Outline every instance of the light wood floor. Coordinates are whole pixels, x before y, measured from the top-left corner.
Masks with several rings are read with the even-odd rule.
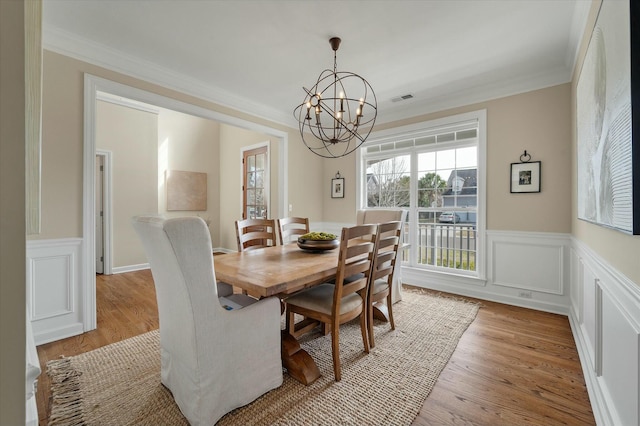
[[[577,352],[567,317],[489,302],[481,302],[482,306],[477,317],[465,333],[451,359],[443,371],[413,425],[584,425],[595,425]],[[63,356],[72,356],[158,328],[158,317],[153,282],[149,270],[108,276],[97,275],[97,329],[81,335],[39,346],[38,353],[44,371],[47,361]],[[37,396],[40,425],[46,425],[49,411],[49,379],[44,373],[39,378]]]

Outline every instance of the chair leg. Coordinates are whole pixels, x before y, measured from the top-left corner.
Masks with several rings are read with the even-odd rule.
[[[368,303],[366,311],[367,317],[367,324],[369,339],[369,345],[370,349],[375,347],[375,343],[373,327],[373,305],[372,303]]]
[[[369,330],[367,325],[368,321],[367,322],[368,311],[367,306],[363,306],[363,310],[360,315],[360,320],[362,339],[363,339],[364,351],[368,354],[370,350],[369,340],[367,335]]]
[[[339,350],[339,325],[336,320],[332,326],[331,335],[332,333],[332,351],[334,370],[335,381],[341,381],[341,370]]]
[[[395,330],[395,324],[393,315],[392,300],[392,295],[390,291],[387,297],[387,307],[389,316],[389,320],[391,327],[392,330]]]

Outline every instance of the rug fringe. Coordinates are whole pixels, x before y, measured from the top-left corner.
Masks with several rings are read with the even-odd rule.
[[[72,426],[85,424],[82,408],[82,397],[80,389],[80,377],[82,373],[74,368],[71,364],[71,358],[63,358],[63,359],[51,361],[47,363],[47,373],[51,380],[51,390],[52,398],[55,402],[52,407],[48,425],[52,426],[59,425]]]

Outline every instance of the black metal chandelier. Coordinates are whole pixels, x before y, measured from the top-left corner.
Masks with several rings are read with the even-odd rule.
[[[294,115],[298,121],[302,139],[306,146],[317,155],[327,158],[338,158],[349,154],[354,151],[364,142],[371,132],[377,116],[377,103],[374,91],[368,82],[360,76],[354,73],[337,71],[337,52],[341,39],[333,36],[329,41],[334,52],[334,65],[333,70],[325,69],[318,78],[316,83],[311,89],[303,88],[306,94],[304,102],[295,108]]]

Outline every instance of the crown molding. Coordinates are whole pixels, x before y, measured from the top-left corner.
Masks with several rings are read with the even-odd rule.
[[[298,127],[294,118],[268,107],[240,97],[222,89],[208,85],[201,81],[172,71],[136,57],[130,56],[101,44],[77,37],[70,33],[56,28],[45,28],[43,30],[43,48],[75,59],[167,88],[243,113],[278,124],[288,127]]]

